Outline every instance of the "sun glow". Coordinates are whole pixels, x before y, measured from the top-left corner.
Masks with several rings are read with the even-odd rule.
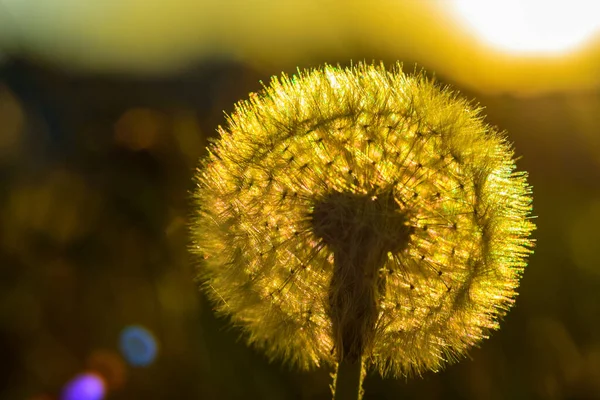
[[[551,53],[571,50],[579,46],[584,42],[600,32],[600,2],[591,0],[454,0],[454,7],[456,12],[471,25],[473,29],[487,41],[493,45],[506,50],[518,52],[541,53]]]

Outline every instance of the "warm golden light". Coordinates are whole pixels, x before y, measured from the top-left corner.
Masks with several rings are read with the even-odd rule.
[[[263,348],[269,357],[285,359],[303,368],[361,359],[381,373],[396,376],[439,370],[446,362],[454,361],[488,335],[511,305],[532,244],[531,199],[525,173],[515,170],[512,148],[501,133],[483,123],[479,108],[422,76],[404,75],[399,64],[390,72],[380,66],[361,64],[345,69],[328,66],[289,77],[275,78],[264,92],[238,104],[197,172],[197,186],[194,196],[196,211],[192,219],[193,251],[202,262],[199,272],[205,291],[220,312],[247,331],[249,342]]]
[[[600,31],[600,2],[587,0],[454,0],[455,9],[485,40],[498,47],[511,51],[541,53],[568,51],[579,45]]]

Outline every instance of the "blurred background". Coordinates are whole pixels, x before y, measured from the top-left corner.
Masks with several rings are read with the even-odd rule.
[[[330,399],[330,369],[298,372],[269,360],[240,340],[241,332],[216,317],[194,281],[196,261],[189,256],[187,227],[194,169],[208,142],[237,100],[244,99],[273,76],[327,63],[349,65],[351,61],[402,62],[407,72],[422,68],[484,106],[488,122],[507,132],[519,158],[518,167],[529,172],[533,188],[537,246],[524,275],[517,303],[496,332],[456,365],[417,378],[392,380],[368,374],[365,399],[600,399],[600,123],[600,3],[593,0],[486,0],[405,1],[401,0],[193,0],[148,1],[0,0],[0,399],[13,400],[226,399]]]

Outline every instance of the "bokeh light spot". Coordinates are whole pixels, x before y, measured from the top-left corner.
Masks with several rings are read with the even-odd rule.
[[[122,331],[120,338],[120,349],[124,357],[131,366],[148,366],[153,362],[156,356],[158,348],[155,338],[150,331],[140,326],[129,326]]]
[[[92,352],[88,358],[87,363],[88,369],[102,376],[107,388],[112,390],[120,388],[124,385],[127,377],[126,367],[120,355],[114,351],[101,349],[99,349]]]
[[[560,52],[572,49],[599,32],[600,24],[600,2],[587,0],[454,0],[454,7],[458,14],[484,39],[495,46],[510,51],[540,53]]]
[[[98,375],[91,373],[85,373],[76,376],[66,384],[62,391],[60,399],[63,400],[99,400],[103,399],[105,392],[104,382]]]
[[[161,135],[166,129],[166,121],[164,116],[158,112],[150,109],[140,108],[133,108],[128,110],[120,117],[115,126],[115,139],[118,144],[135,151],[150,149],[156,145]]]

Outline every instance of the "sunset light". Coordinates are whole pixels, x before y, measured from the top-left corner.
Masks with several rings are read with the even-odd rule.
[[[514,52],[541,53],[553,53],[573,50],[598,33],[600,28],[600,2],[585,0],[476,0],[454,0],[454,7],[461,17],[465,19],[475,32],[487,42],[499,48]]]

